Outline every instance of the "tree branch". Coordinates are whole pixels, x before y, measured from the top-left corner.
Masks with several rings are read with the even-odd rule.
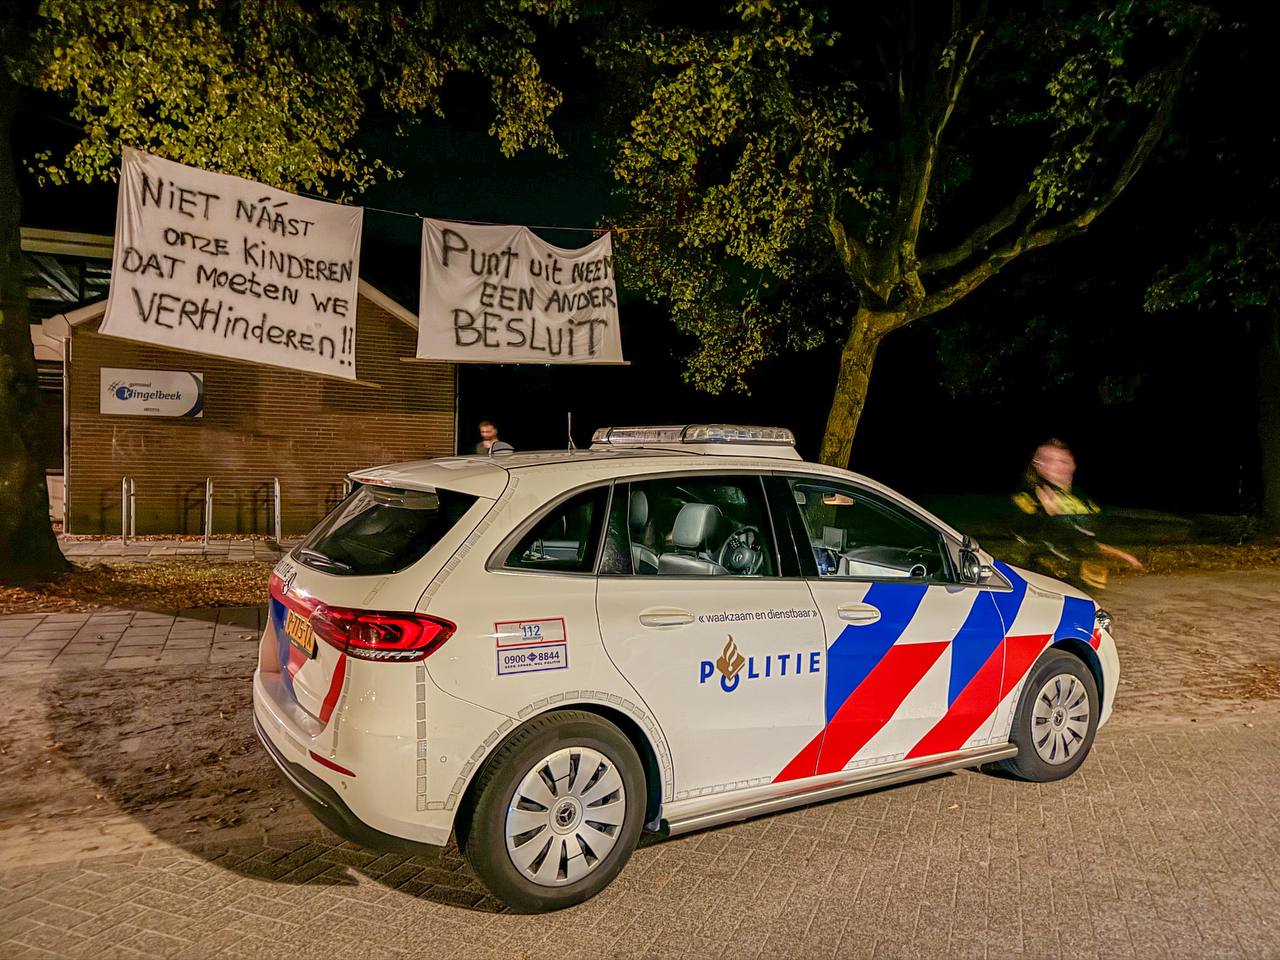
[[[956,49],[949,77],[943,88],[941,101],[937,104],[932,116],[923,117],[920,124],[925,128],[924,147],[919,156],[912,150],[904,150],[898,209],[897,252],[902,275],[914,272],[916,251],[922,219],[938,157],[942,135],[953,114],[965,81],[974,63],[976,53],[984,32],[980,25],[985,14],[985,7],[970,28],[971,35],[963,56]],[[952,43],[959,43],[962,31],[957,29],[952,38]]]
[[[1164,79],[1164,91],[1146,126],[1123,162],[1110,186],[1088,207],[1065,222],[1045,227],[1037,227],[1038,220],[1029,225],[1014,241],[994,251],[983,261],[951,284],[924,298],[912,315],[912,319],[918,319],[941,311],[969,294],[1022,254],[1082,233],[1124,190],[1154,150],[1169,122],[1177,92],[1200,38],[1198,33],[1177,63],[1168,70]]]
[[[1033,195],[1028,191],[1024,191],[983,225],[979,226],[964,240],[949,250],[922,258],[919,269],[921,273],[928,274],[958,266],[981,250],[998,235],[1013,226],[1033,200]]]
[[[857,286],[869,288],[872,282],[870,274],[870,259],[868,250],[857,238],[850,236],[835,210],[833,201],[832,208],[828,213],[827,225],[834,242],[837,253],[849,277]]]

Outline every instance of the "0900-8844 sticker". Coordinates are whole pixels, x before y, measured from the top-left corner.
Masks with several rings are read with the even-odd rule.
[[[558,618],[504,621],[495,623],[497,674],[501,676],[568,668],[567,636],[564,619]]]

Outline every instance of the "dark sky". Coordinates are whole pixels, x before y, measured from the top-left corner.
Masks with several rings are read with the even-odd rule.
[[[1058,435],[1078,448],[1081,484],[1108,502],[1183,510],[1235,512],[1255,497],[1257,452],[1251,362],[1239,319],[1227,314],[1148,314],[1141,309],[1145,290],[1161,264],[1177,261],[1196,245],[1195,226],[1236,207],[1255,185],[1212,176],[1215,161],[1244,130],[1274,157],[1274,129],[1260,125],[1248,104],[1224,99],[1253,71],[1267,85],[1265,64],[1232,38],[1212,44],[1178,115],[1179,133],[1086,236],[1021,260],[952,311],[889,336],[877,360],[869,402],[855,447],[853,467],[915,495],[1009,491],[1036,441]],[[492,418],[519,449],[563,445],[567,412],[573,411],[575,442],[583,445],[600,424],[723,420],[784,425],[796,431],[803,455],[815,455],[835,376],[836,348],[780,358],[759,369],[749,395],[710,396],[690,389],[681,379],[681,339],[660,309],[621,294],[625,368],[462,367],[461,444],[470,445],[476,420]],[[366,205],[447,217],[519,223],[592,225],[612,207],[607,151],[598,141],[588,110],[570,100],[557,127],[565,158],[533,153],[506,160],[483,130],[426,123],[404,138],[373,130],[365,144],[405,172],[404,178],[374,188],[361,199]],[[362,274],[411,309],[417,302],[419,221],[369,210],[365,219]],[[114,187],[39,189],[26,184],[24,223],[109,233],[114,215]],[[31,99],[25,128],[34,141],[64,136],[47,104]],[[583,234],[539,231],[554,244],[574,246],[586,241]]]

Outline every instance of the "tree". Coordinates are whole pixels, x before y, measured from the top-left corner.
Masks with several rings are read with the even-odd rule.
[[[1149,289],[1145,307],[1153,312],[1188,308],[1237,317],[1243,322],[1254,352],[1254,380],[1257,404],[1261,483],[1260,508],[1266,528],[1280,533],[1280,252],[1280,226],[1264,214],[1264,219],[1206,223],[1201,230],[1202,248],[1174,268],[1165,268]],[[1273,198],[1280,195],[1280,184],[1273,179],[1267,191]]]
[[[677,327],[696,339],[686,375],[705,390],[744,389],[753,367],[780,347],[807,348],[834,341],[841,344],[837,378],[821,448],[823,462],[847,465],[877,349],[887,333],[949,308],[1021,256],[1085,232],[1130,183],[1160,142],[1200,37],[1212,19],[1204,8],[1175,0],[1125,0],[1117,3],[1050,0],[1031,12],[954,1],[946,11],[929,4],[830,4],[789,0],[737,0],[707,23],[673,26],[604,47],[600,61],[613,60],[634,110],[613,166],[629,208],[623,237],[629,281],[669,306]]]
[[[1182,181],[1198,185],[1179,210],[1186,231],[1174,237],[1179,253],[1171,252],[1147,290],[1145,307],[1154,313],[1188,312],[1202,329],[1241,323],[1253,361],[1251,372],[1256,400],[1261,514],[1271,532],[1280,532],[1280,227],[1274,215],[1280,192],[1277,164],[1280,159],[1280,122],[1237,92],[1272,82],[1274,69],[1264,10],[1238,1],[1221,4],[1224,28],[1213,35],[1213,58],[1232,63],[1232,69],[1196,78],[1185,104],[1195,134],[1177,142],[1177,169]]]
[[[369,118],[441,115],[448,80],[468,73],[487,85],[492,108],[491,132],[507,155],[529,146],[557,150],[549,121],[562,96],[543,77],[534,50],[538,25],[572,16],[572,0],[528,0],[451,4],[434,0],[241,0],[235,4],[203,0],[49,0],[36,11],[30,3],[8,4],[0,14],[0,46],[6,61],[0,71],[0,583],[53,575],[66,566],[49,525],[46,480],[32,459],[36,382],[21,264],[19,178],[11,143],[23,86],[58,95],[80,134],[66,151],[43,150],[30,160],[42,186],[115,179],[122,145],[132,145],[174,160],[283,187],[322,193],[358,191],[391,171],[352,143]]]

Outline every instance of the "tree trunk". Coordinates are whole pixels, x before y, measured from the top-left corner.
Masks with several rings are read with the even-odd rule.
[[[855,433],[865,405],[872,366],[879,344],[885,333],[904,322],[900,314],[880,313],[860,308],[854,317],[848,338],[842,351],[836,386],[822,442],[820,457],[822,463],[843,468],[848,468]]]
[[[50,524],[48,493],[43,465],[36,460],[39,399],[34,355],[30,335],[20,236],[20,196],[12,144],[13,127],[19,92],[5,65],[0,65],[0,583],[11,584],[48,578],[68,568]]]
[[[1258,318],[1256,385],[1258,404],[1258,427],[1262,489],[1261,494],[1261,514],[1266,529],[1272,532],[1280,532],[1280,307],[1272,306],[1264,315]]]

